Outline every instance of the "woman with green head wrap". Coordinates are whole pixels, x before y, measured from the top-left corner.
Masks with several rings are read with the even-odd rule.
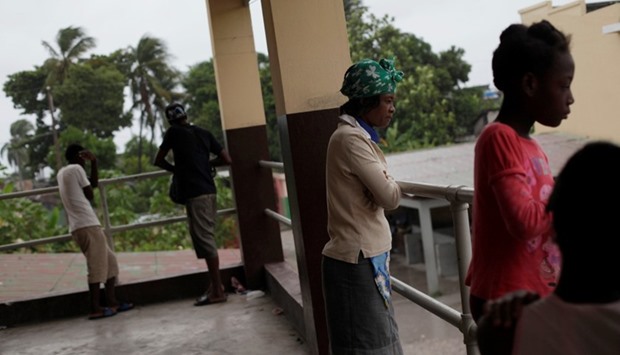
[[[394,179],[388,174],[386,160],[378,144],[379,136],[374,128],[387,126],[393,117],[396,85],[403,78],[403,73],[394,69],[393,60],[382,59],[378,62],[368,59],[353,64],[346,72],[340,92],[350,99],[340,108],[340,123],[330,139],[327,154],[326,173],[329,241],[323,249],[322,274],[330,347],[332,354],[403,354],[392,304],[389,268],[390,252],[392,241],[390,228],[383,211],[399,207],[401,191]]]

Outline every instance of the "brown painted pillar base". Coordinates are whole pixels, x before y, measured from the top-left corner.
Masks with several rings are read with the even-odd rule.
[[[328,354],[328,337],[322,290],[321,264],[322,250],[329,237],[327,231],[327,218],[325,173],[326,153],[329,140],[338,123],[338,108],[318,111],[292,114],[280,117],[279,122],[283,156],[290,206],[303,306],[307,342],[311,349],[321,354]]]
[[[267,208],[276,211],[276,206],[273,177],[271,169],[259,167],[258,160],[269,160],[266,125],[228,130],[225,132],[228,150],[233,162],[231,169],[231,173],[240,236],[242,260],[244,264],[247,287],[251,289],[265,288],[264,267],[265,263],[280,262],[284,260],[280,234],[279,223],[266,215],[263,211]]]

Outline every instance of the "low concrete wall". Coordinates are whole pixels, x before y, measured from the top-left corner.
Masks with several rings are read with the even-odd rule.
[[[286,262],[278,262],[265,265],[266,273],[266,280],[268,291],[276,304],[284,310],[286,316],[300,335],[306,340],[306,332],[304,318],[303,303],[301,293],[299,277],[298,273],[294,270],[292,266]]]
[[[87,290],[79,292],[71,292],[9,302],[0,303],[0,326],[13,326],[28,323],[45,321],[82,315],[86,316],[89,312],[89,298]],[[138,305],[162,302],[179,299],[196,297],[204,292],[209,281],[207,272],[199,272],[172,277],[148,279],[143,281],[117,285],[116,292],[119,300],[126,300]],[[221,269],[222,280],[230,280],[233,276],[245,284],[245,279],[243,265],[232,267]],[[230,286],[227,281],[226,285]]]

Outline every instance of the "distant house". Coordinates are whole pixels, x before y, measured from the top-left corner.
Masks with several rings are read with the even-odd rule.
[[[486,125],[494,121],[498,117],[499,110],[495,109],[486,109],[481,112],[477,117],[473,127],[473,133],[475,137],[478,137]]]
[[[503,96],[501,92],[489,85],[481,85],[465,88],[465,90],[476,93],[476,95],[480,95],[483,103],[479,113],[474,117],[461,121],[466,133],[465,135],[457,138],[455,143],[469,142],[474,141],[478,136],[484,127],[489,123],[494,121],[497,116],[498,112]]]

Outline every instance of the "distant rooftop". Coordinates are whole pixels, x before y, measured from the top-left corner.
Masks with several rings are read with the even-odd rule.
[[[473,166],[475,142],[469,142],[454,145],[394,154],[386,156],[389,172],[396,180],[414,182],[418,182],[439,185],[464,185],[473,188]],[[581,147],[590,141],[590,139],[567,134],[555,132],[535,135],[533,136],[541,145],[548,156],[553,174],[557,175],[570,156]]]
[[[617,1],[607,1],[599,2],[587,3],[586,6],[586,12],[590,12],[595,11],[601,8],[616,4],[616,3],[620,3],[620,0],[615,0]]]

